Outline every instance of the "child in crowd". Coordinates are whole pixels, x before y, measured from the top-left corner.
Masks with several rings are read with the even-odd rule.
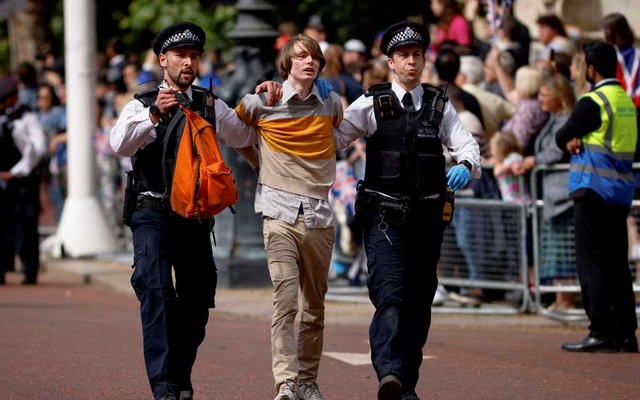
[[[513,173],[512,168],[516,164],[521,163],[523,159],[522,150],[515,135],[512,131],[497,131],[492,137],[490,141],[490,149],[494,166],[493,173],[497,180],[502,199],[511,202],[529,202],[525,192],[525,188],[521,183],[521,179]]]

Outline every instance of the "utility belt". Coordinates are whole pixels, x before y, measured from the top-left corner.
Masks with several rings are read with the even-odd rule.
[[[356,215],[365,216],[376,212],[383,216],[389,222],[398,225],[406,224],[414,214],[416,214],[418,207],[425,207],[424,201],[439,199],[440,194],[438,193],[420,198],[405,195],[389,194],[365,188],[363,181],[359,181],[357,185],[356,210]],[[454,204],[454,198],[453,193],[448,187],[445,194],[445,203],[443,209],[442,220],[445,225],[449,225],[452,219]]]
[[[167,213],[171,213],[171,205],[168,197],[160,197],[160,198],[142,194],[140,192],[139,184],[134,183],[134,175],[133,171],[126,171],[127,176],[125,189],[122,220],[125,225],[129,226],[133,212],[142,208],[147,208]]]
[[[147,208],[163,212],[171,212],[171,205],[170,201],[168,197],[160,197],[160,198],[142,194],[138,194],[136,204],[136,209]]]
[[[365,188],[363,181],[359,181],[357,185],[356,210],[356,216],[363,216],[370,215],[377,212],[385,216],[386,219],[397,225],[403,224],[408,220],[415,202],[411,197],[399,195],[392,195]]]

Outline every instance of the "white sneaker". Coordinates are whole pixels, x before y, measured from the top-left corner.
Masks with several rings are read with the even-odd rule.
[[[299,400],[325,400],[320,392],[317,383],[305,383],[300,385]]]
[[[193,400],[193,390],[184,390],[180,392],[180,400]]]
[[[449,295],[448,291],[445,289],[443,285],[439,284],[435,293],[434,298],[432,302],[432,306],[438,306],[443,305],[446,300],[448,299]]]
[[[479,299],[472,297],[468,296],[464,296],[454,292],[448,295],[451,300],[456,302],[463,306],[478,307],[482,306],[481,305],[481,301]]]
[[[278,395],[273,399],[276,400],[298,400],[298,398],[295,390],[290,383],[284,383],[279,387],[279,391]]]

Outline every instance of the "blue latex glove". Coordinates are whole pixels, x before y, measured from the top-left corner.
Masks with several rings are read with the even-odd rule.
[[[448,179],[447,185],[454,191],[464,188],[469,182],[471,178],[470,171],[466,166],[462,165],[456,165],[449,169],[446,175]]]
[[[317,78],[314,80],[314,84],[315,83],[319,93],[322,100],[326,100],[329,96],[329,93],[335,89],[333,87],[326,79],[322,78]]]

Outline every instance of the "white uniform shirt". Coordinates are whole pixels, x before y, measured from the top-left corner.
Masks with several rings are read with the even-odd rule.
[[[14,125],[12,133],[12,137],[15,145],[22,155],[21,159],[10,169],[11,174],[17,178],[29,176],[38,166],[47,151],[47,139],[36,114],[32,112],[25,112],[21,117],[13,122]]]
[[[481,175],[480,155],[478,144],[471,134],[465,129],[451,103],[447,102],[445,106],[443,118],[441,123],[440,136],[441,141],[455,160],[459,162],[466,160],[470,162],[472,166],[471,176],[478,179]],[[370,136],[378,129],[373,104],[373,96],[362,95],[345,110],[343,122],[334,130],[335,145],[337,149],[344,149],[357,138]],[[416,111],[421,108],[424,90],[421,84],[410,90]],[[398,99],[402,99],[406,91],[393,80],[392,89]]]
[[[151,122],[149,110],[139,101],[134,99],[126,104],[110,134],[110,144],[114,151],[121,156],[130,157],[139,149],[143,149],[155,140],[157,136],[155,129],[156,125]],[[217,139],[226,146],[241,148],[256,144],[257,138],[254,128],[246,125],[240,120],[234,110],[221,100],[217,98],[214,103],[216,120],[215,124]],[[190,86],[185,93],[191,99],[193,94]]]

